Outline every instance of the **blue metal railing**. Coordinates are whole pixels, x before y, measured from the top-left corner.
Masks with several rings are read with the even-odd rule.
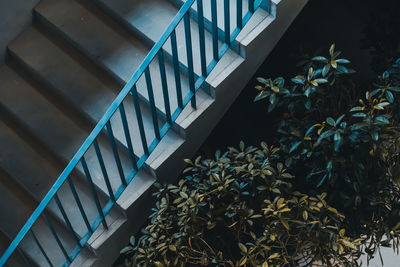
[[[223,6],[224,25],[222,30],[218,25],[218,17],[217,0],[209,0],[211,9],[208,20],[204,14],[203,0],[197,0],[196,10],[193,6],[196,0],[187,0],[181,8],[157,43],[153,47],[132,77],[124,87],[64,170],[57,180],[9,246],[0,259],[0,267],[6,264],[15,251],[29,267],[31,256],[23,252],[23,241],[28,238],[36,245],[38,253],[42,255],[42,260],[51,266],[55,264],[39,237],[34,228],[39,221],[48,228],[48,235],[53,238],[65,260],[64,266],[68,266],[73,261],[100,224],[107,230],[106,216],[122,193],[171,126],[185,106],[190,102],[192,107],[196,109],[196,92],[203,84],[206,78],[225,52],[231,47],[236,37],[258,7],[270,9],[270,0],[249,0],[246,8],[243,0],[236,0],[236,14],[232,14],[232,0],[218,0]],[[137,83],[144,76],[148,97],[148,104],[150,108],[154,133],[154,139],[148,145],[139,98]],[[86,231],[82,234],[78,234],[71,222],[71,218],[59,197],[60,190],[64,185],[70,191]],[[112,185],[116,181],[111,181],[99,143],[101,133],[107,133],[108,139],[118,172],[120,184],[114,191]],[[94,219],[88,215],[72,177],[75,173],[81,173],[86,179],[87,185],[98,214]],[[120,144],[115,138],[111,121],[118,112],[122,123],[124,136],[126,140],[126,151],[133,167],[126,176],[121,161],[121,154]],[[133,136],[128,125],[135,122],[128,121],[123,101],[132,101],[136,114],[136,120],[143,149],[143,153],[140,157],[134,153],[132,141]],[[165,122],[159,126],[160,112],[156,106],[150,70],[150,64],[156,64],[158,60],[165,111],[161,114]],[[186,56],[187,64],[183,70],[188,77],[189,91],[183,96],[181,76],[181,64],[178,53],[177,27],[183,20],[185,39],[183,44],[186,48]],[[169,60],[172,64],[174,73],[176,92],[177,107],[172,113],[165,67],[166,59],[164,46],[169,39],[171,47]],[[85,157],[90,149],[94,150],[100,172],[107,192],[106,201],[99,196],[92,175],[93,171],[88,164]],[[57,223],[48,212],[48,207],[51,202],[56,206],[67,229],[72,234],[75,244],[72,248],[65,245],[55,224]],[[191,26],[191,18],[197,22],[199,36],[200,74],[195,74],[194,67]],[[212,59],[207,64],[205,38],[206,22],[212,37]],[[236,27],[232,29],[230,17],[236,15]],[[243,11],[247,9],[243,17]]]

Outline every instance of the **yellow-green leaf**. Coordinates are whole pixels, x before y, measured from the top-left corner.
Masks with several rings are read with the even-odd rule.
[[[279,253],[275,253],[271,255],[267,258],[270,259],[275,259],[280,257],[280,254]]]
[[[277,207],[280,208],[284,202],[286,200],[283,198],[279,198],[279,200],[277,202]]]
[[[302,215],[304,220],[307,220],[308,218],[308,212],[305,210],[304,210]]]
[[[288,223],[285,219],[281,218],[280,219],[280,220],[282,224],[286,229],[287,230],[291,229],[290,228]]]
[[[272,86],[271,89],[273,92],[278,93],[279,93],[280,90],[279,87],[275,86]]]
[[[239,263],[239,266],[242,266],[246,264],[247,262],[247,257],[242,257],[242,258]]]
[[[242,252],[247,253],[247,248],[244,244],[239,242],[238,245],[241,251],[244,251]]]
[[[342,240],[342,242],[341,240],[342,244],[352,249],[356,249],[356,246],[352,243],[346,240]]]

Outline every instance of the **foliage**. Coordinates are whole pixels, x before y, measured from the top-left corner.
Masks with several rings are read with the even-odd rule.
[[[214,159],[202,160],[199,156],[194,162],[187,160],[190,167],[184,171],[189,174],[176,185],[169,185],[161,188],[156,194],[159,200],[148,224],[139,235],[137,242],[132,237],[130,245],[123,249],[122,253],[130,255],[127,266],[297,266],[302,263],[304,267],[311,262],[319,262],[329,266],[351,266],[358,255],[357,247],[363,240],[350,240],[342,226],[344,216],[326,203],[326,192],[311,197],[294,190],[291,182],[294,177],[286,171],[284,164],[279,159],[279,149],[262,143],[260,148],[246,147],[241,143],[239,149],[231,148],[224,154],[217,152]]]
[[[330,47],[328,57],[318,56],[303,64],[302,73],[287,81],[281,77],[274,79],[257,78],[260,84],[256,88],[260,91],[254,101],[264,100],[267,104],[269,113],[274,111],[278,118],[277,129],[282,156],[286,167],[297,176],[297,183],[315,184],[315,190],[330,192],[327,202],[344,213],[349,234],[352,238],[365,237],[366,251],[370,256],[382,245],[388,245],[392,240],[394,248],[398,247],[400,231],[400,201],[399,197],[400,167],[399,162],[400,140],[399,117],[400,69],[400,59],[381,75],[377,80],[372,91],[356,91],[356,85],[349,78],[354,71],[348,67],[350,61],[340,57],[341,51],[335,51],[335,44]]]

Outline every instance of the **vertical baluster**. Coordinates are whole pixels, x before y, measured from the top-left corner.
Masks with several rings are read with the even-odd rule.
[[[48,218],[45,212],[43,212],[42,215],[43,218],[50,230],[59,247],[64,255],[67,261],[67,262],[71,263],[72,262],[65,248],[62,243],[53,226],[51,222]]]
[[[31,267],[32,265],[28,259],[23,251],[18,247],[16,247],[17,252],[18,252],[23,260],[27,266]]]
[[[110,121],[109,120],[106,124],[107,133],[108,133],[109,140],[111,144],[114,157],[120,177],[121,181],[124,186],[128,186],[127,185],[124,174],[120,158],[117,147],[115,141],[115,139]]]
[[[79,237],[77,235],[73,228],[71,223],[65,211],[57,194],[56,195],[55,193],[54,198],[59,209],[62,215],[67,226],[71,232],[74,237],[75,240],[78,245],[81,246]]]
[[[164,102],[165,110],[168,124],[172,124],[171,112],[169,99],[168,86],[167,82],[166,75],[163,50],[161,48],[160,51],[158,53],[158,59],[160,72],[162,85]]]
[[[259,5],[269,13],[271,12],[271,0],[262,0],[261,3],[261,5]]]
[[[207,65],[206,61],[205,44],[205,36],[204,25],[203,6],[203,0],[197,0],[198,23],[199,32],[199,36],[200,54],[201,64],[202,76],[206,77],[207,75]]]
[[[34,233],[32,229],[30,230],[29,231],[33,239],[39,248],[39,250],[40,250],[42,254],[45,258],[48,264],[52,267],[54,266],[50,260],[48,256],[45,252],[42,246]]]
[[[123,103],[121,103],[119,107],[119,109],[123,126],[125,137],[127,144],[130,158],[134,169],[137,170],[138,170],[137,165],[137,163],[133,148],[131,136],[129,129],[128,123],[127,121],[125,109]]]
[[[156,138],[159,140],[161,139],[160,134],[158,122],[157,112],[155,104],[153,88],[152,87],[151,77],[149,68],[148,66],[145,70],[145,77],[147,88],[149,99],[152,116],[154,130]]]
[[[86,214],[84,210],[81,202],[73,182],[69,176],[67,179],[67,181],[68,183],[74,198],[76,202],[82,216],[86,226],[89,232],[92,233],[93,231],[91,227]]]
[[[243,7],[242,6],[243,3],[242,0],[237,0],[237,27],[240,29],[242,29],[243,25],[242,10]]]
[[[179,67],[178,53],[177,46],[176,33],[174,29],[171,34],[171,44],[172,50],[173,64],[175,77],[176,89],[178,103],[178,107],[182,109],[183,109],[182,91],[181,86],[180,74]]]
[[[190,89],[193,95],[191,99],[191,107],[196,108],[195,87],[194,78],[193,63],[192,46],[191,35],[190,24],[190,20],[189,13],[186,13],[184,17],[185,38],[186,40],[187,60],[188,64],[189,84]]]
[[[215,61],[217,61],[219,60],[218,49],[218,34],[217,15],[217,9],[216,0],[211,0],[212,26],[212,32],[213,50],[213,57]]]
[[[144,152],[147,155],[149,155],[148,147],[146,139],[146,136],[144,128],[143,119],[139,102],[137,90],[136,85],[134,85],[131,90],[132,100],[134,104],[136,116],[139,128],[140,134],[141,139]]]
[[[248,6],[249,12],[253,13],[254,11],[254,0],[248,0],[248,2],[249,8]]]
[[[86,160],[85,160],[83,156],[81,159],[81,163],[84,170],[85,176],[90,187],[95,204],[99,214],[102,219],[102,223],[105,229],[109,229],[108,228],[104,214],[101,207],[100,203],[94,184],[87,166]]]
[[[115,203],[116,200],[111,185],[107,171],[105,167],[104,161],[102,156],[101,151],[98,144],[96,138],[93,142],[94,147],[102,172],[110,197]]]
[[[225,33],[225,44],[226,42],[229,46],[230,44],[230,0],[224,0],[224,15]]]

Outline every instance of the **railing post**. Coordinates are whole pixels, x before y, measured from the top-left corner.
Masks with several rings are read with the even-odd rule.
[[[248,6],[249,12],[254,13],[254,0],[248,0]]]
[[[205,38],[204,23],[203,8],[203,4],[202,0],[197,0],[198,21],[199,34],[199,38],[201,66],[202,76],[206,77],[207,75],[207,65],[206,61],[205,42]]]
[[[184,23],[185,33],[187,58],[188,68],[189,84],[190,90],[192,94],[191,100],[191,104],[192,108],[196,109],[196,104],[195,85],[194,76],[193,63],[192,42],[191,38],[190,21],[190,16],[187,12],[184,16]]]
[[[237,0],[237,16],[236,14],[237,18],[237,28],[242,29],[243,25],[243,20],[242,15],[243,17],[242,12],[243,4],[242,0]]]
[[[47,216],[45,212],[44,213],[43,211],[42,216],[44,220],[51,232],[59,247],[67,261],[67,262],[71,263],[72,261],[67,252],[58,235],[54,227],[51,222]]]
[[[271,0],[262,0],[260,6],[262,8],[268,12],[269,14],[271,11]]]
[[[136,85],[133,85],[131,89],[130,90],[132,97],[132,99],[135,109],[136,116],[139,128],[141,140],[142,140],[142,143],[144,154],[149,155],[148,147],[147,143],[145,130],[144,127],[142,114],[140,105],[139,101],[138,96]]]
[[[218,34],[217,15],[217,9],[216,0],[211,0],[211,7],[212,25],[212,32],[213,50],[213,59],[216,61],[220,60],[219,59],[218,38]]]
[[[176,90],[178,107],[183,110],[183,103],[180,74],[179,67],[178,53],[177,46],[176,33],[174,29],[171,34],[170,38],[172,50],[173,64],[175,79]]]
[[[150,109],[151,107],[151,112],[153,123],[154,130],[156,138],[159,140],[161,139],[159,127],[158,122],[157,111],[155,103],[154,94],[152,84],[150,70],[148,65],[144,71],[146,84],[149,99]]]
[[[225,43],[229,45],[230,45],[230,0],[224,0],[224,17],[225,39]]]
[[[36,244],[39,248],[39,249],[46,260],[50,267],[53,267],[54,266],[49,258],[47,254],[40,243],[38,239],[34,233],[32,229],[29,231],[32,237]]]

